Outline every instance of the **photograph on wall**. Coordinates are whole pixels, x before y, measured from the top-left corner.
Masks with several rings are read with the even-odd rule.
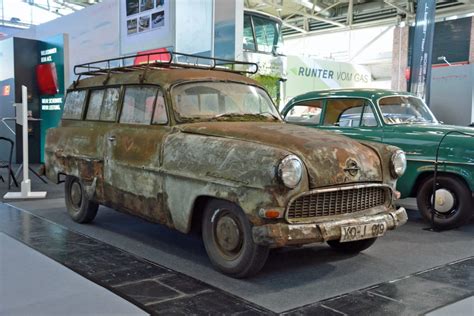
[[[160,11],[152,14],[152,28],[156,28],[164,26],[164,16],[165,12],[164,11]]]
[[[139,0],[126,0],[126,15],[128,16],[133,15],[139,13]]]
[[[137,19],[132,19],[127,21],[127,33],[128,35],[137,33]]]
[[[163,9],[164,4],[165,0],[156,0],[156,8],[159,9]]]
[[[153,9],[154,7],[154,0],[140,0],[140,12],[142,12]]]
[[[149,30],[150,26],[150,17],[149,15],[147,16],[141,16],[139,19],[139,27],[138,31],[141,32],[148,30]]]

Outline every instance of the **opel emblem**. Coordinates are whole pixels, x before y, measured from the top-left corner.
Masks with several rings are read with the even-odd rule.
[[[348,159],[346,162],[346,168],[344,168],[344,171],[348,173],[352,176],[355,177],[360,170],[360,169],[356,161],[352,159]]]

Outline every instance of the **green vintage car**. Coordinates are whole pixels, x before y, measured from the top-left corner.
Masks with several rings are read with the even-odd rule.
[[[419,210],[425,219],[431,220],[432,201],[433,195],[434,164],[438,146],[443,136],[448,132],[455,131],[474,135],[474,128],[445,125],[439,122],[422,100],[409,93],[375,89],[343,89],[310,92],[293,98],[283,109],[282,114],[287,122],[324,129],[358,139],[381,142],[402,148],[407,154],[407,172],[398,180],[397,188],[403,197],[416,197]],[[474,215],[473,197],[474,185],[474,138],[454,132],[444,139],[439,150],[439,161],[434,219],[435,225],[441,229],[448,229],[459,226],[469,221]]]

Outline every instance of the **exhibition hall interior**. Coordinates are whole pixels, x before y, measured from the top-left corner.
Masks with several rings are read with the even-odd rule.
[[[474,0],[0,0],[0,315],[420,315],[439,316],[474,315]]]

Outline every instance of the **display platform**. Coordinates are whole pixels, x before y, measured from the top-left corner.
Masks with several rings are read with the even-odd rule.
[[[237,280],[224,276],[212,268],[199,237],[195,235],[185,235],[145,221],[101,207],[94,224],[80,225],[72,221],[66,213],[59,185],[50,188],[52,198],[39,201],[22,201],[0,205],[0,231],[36,250],[135,304],[147,312],[174,313],[279,314],[321,313],[330,315],[367,313],[374,314],[424,314],[465,299],[474,295],[474,222],[459,229],[437,233],[422,230],[426,225],[415,212],[409,212],[410,221],[399,230],[391,232],[362,254],[351,256],[337,254],[324,245],[309,248],[280,250],[272,252],[266,265],[256,277],[244,280]]]

